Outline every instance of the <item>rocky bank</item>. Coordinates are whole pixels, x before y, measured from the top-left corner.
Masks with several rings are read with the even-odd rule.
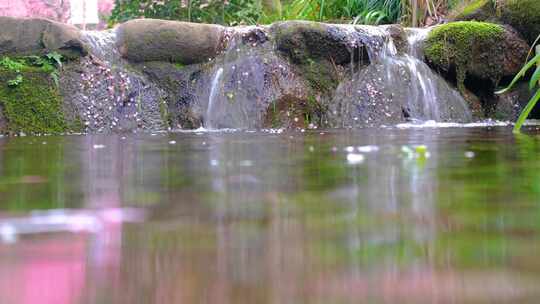
[[[221,26],[149,19],[128,21],[107,32],[83,32],[73,27],[43,19],[21,19],[0,17],[0,59],[0,128],[3,133],[34,133],[154,131],[173,129],[192,129],[201,127],[255,129],[268,128],[320,128],[376,126],[413,120],[468,121],[489,118],[513,120],[530,95],[526,88],[500,97],[493,94],[495,88],[505,84],[520,68],[525,59],[538,24],[517,24],[509,17],[486,18],[482,7],[455,14],[458,21],[424,30],[405,29],[398,25],[376,27],[328,24],[298,21],[281,22],[266,26],[225,28]]]

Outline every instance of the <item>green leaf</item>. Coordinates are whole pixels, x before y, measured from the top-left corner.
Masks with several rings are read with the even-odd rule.
[[[539,89],[526,106],[523,110],[518,119],[514,127],[513,132],[515,133],[519,133],[524,122],[540,98],[540,89]]]
[[[529,85],[529,89],[531,90],[539,83],[540,79],[540,67],[539,65],[536,69],[536,70],[530,80]]]
[[[534,58],[527,63],[518,73],[514,78],[508,87],[502,90],[495,92],[495,94],[502,94],[508,92],[526,73],[529,69],[539,62],[540,62],[540,54],[537,54]]]
[[[62,60],[63,56],[60,54],[56,52],[51,52],[46,55],[47,60],[48,59],[60,67],[62,66]]]
[[[7,81],[7,85],[10,87],[16,87],[22,83],[23,81],[23,76],[21,75],[17,75],[15,79],[9,80]]]

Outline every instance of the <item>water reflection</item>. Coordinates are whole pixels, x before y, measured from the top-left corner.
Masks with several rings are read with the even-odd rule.
[[[0,303],[355,303],[359,300],[376,303],[482,303],[505,302],[534,303],[540,294],[536,287],[540,280],[540,262],[538,258],[540,218],[539,142],[536,136],[514,138],[505,128],[469,128],[437,130],[373,130],[276,134],[240,133],[189,133],[146,135],[24,138],[0,139],[0,228],[4,242],[0,244]],[[6,238],[6,227],[17,228],[16,238]]]

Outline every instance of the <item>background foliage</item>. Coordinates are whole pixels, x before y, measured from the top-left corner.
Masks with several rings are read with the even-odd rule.
[[[110,24],[117,23],[140,17],[223,24],[228,25],[270,23],[275,21],[296,19],[301,20],[326,21],[341,23],[374,24],[393,23],[400,22],[412,25],[432,24],[438,22],[451,6],[457,5],[464,0],[116,0],[116,5],[110,19]]]

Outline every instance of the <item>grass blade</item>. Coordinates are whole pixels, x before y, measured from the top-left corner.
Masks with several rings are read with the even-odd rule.
[[[524,122],[540,98],[540,88],[528,103],[520,115],[514,127],[513,132],[515,133],[519,133]]]
[[[540,54],[538,54],[522,68],[514,78],[508,87],[502,90],[495,92],[495,94],[502,94],[507,92],[525,75],[528,70],[532,67],[538,62],[540,62]]]

